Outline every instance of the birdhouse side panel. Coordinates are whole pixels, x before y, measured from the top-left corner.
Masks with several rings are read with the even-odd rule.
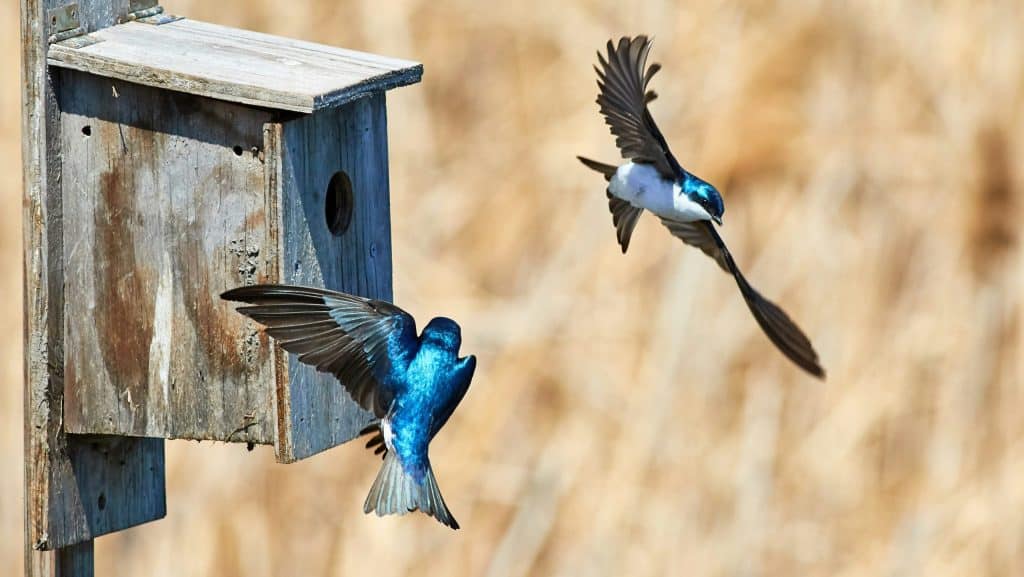
[[[270,141],[278,140],[281,154],[280,179],[282,227],[282,276],[288,284],[316,286],[388,301],[392,300],[390,216],[385,98],[381,92],[340,107],[291,120],[280,127],[280,139],[270,133]],[[278,390],[281,419],[276,457],[283,463],[300,459],[353,439],[374,417],[355,403],[333,375],[323,374],[288,354],[286,379],[282,379]]]
[[[271,112],[64,70],[60,82],[75,89],[60,92],[62,133],[66,285],[66,373],[65,426],[69,432],[273,443],[273,373],[265,336],[218,297],[222,290],[277,278],[276,242],[271,241],[274,222],[265,192],[262,129]]]
[[[74,435],[66,446],[59,446],[58,450],[68,453],[71,470],[56,470],[56,474],[75,482],[65,485],[74,488],[59,494],[53,503],[54,531],[48,535],[48,546],[53,548],[94,538],[164,517],[166,510],[164,443],[163,439],[94,435]]]

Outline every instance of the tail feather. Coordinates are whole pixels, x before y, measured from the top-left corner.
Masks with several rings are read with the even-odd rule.
[[[394,514],[400,515],[417,510],[435,518],[443,524],[453,529],[459,529],[459,525],[448,509],[439,490],[432,469],[428,462],[422,483],[418,483],[413,476],[406,472],[394,452],[388,451],[385,455],[383,464],[370,490],[364,505],[364,513],[376,512],[378,516]]]
[[[606,181],[610,181],[615,174],[617,170],[616,166],[606,164],[580,156],[576,156],[584,165],[593,170],[602,174]]]

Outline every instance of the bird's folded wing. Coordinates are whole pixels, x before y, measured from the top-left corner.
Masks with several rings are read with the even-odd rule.
[[[268,334],[276,339],[283,349],[297,355],[299,361],[336,376],[356,403],[382,418],[395,394],[396,384],[388,378],[395,364],[408,363],[416,349],[415,320],[400,308],[390,303],[322,289],[281,285],[257,285],[234,289],[223,294],[221,298],[250,304],[239,308],[239,312],[266,326]]]
[[[673,180],[682,177],[683,171],[671,153],[665,140],[649,112],[646,104],[656,98],[656,94],[646,88],[654,74],[661,68],[657,63],[646,68],[646,61],[652,43],[645,35],[631,39],[622,37],[616,46],[611,40],[607,45],[607,56],[598,53],[600,67],[595,67],[598,77],[599,94],[597,102],[624,158],[641,163],[653,164],[663,176]]]
[[[606,192],[609,203],[609,208],[613,217],[613,223],[616,228],[617,238],[623,253],[626,253],[630,242],[631,235],[643,210],[613,195],[609,187]],[[595,161],[581,156],[576,156],[584,165],[602,174],[606,181],[610,181],[616,173],[618,167]]]
[[[742,274],[720,236],[709,221],[681,222],[661,218],[662,222],[675,237],[690,245],[698,248],[717,262],[722,269],[733,275],[750,310],[758,323],[769,338],[784,355],[809,373],[820,378],[824,378],[824,371],[819,362],[818,356],[808,338],[780,307],[762,296],[757,290],[752,287]]]
[[[613,223],[616,229],[618,243],[620,244],[622,252],[626,253],[629,245],[632,233],[643,210],[642,208],[636,207],[627,201],[617,198],[609,192],[606,193],[609,201],[609,208],[613,217]]]
[[[476,357],[470,354],[468,357],[462,358],[456,366],[451,376],[455,385],[454,388],[455,393],[450,403],[441,409],[435,418],[435,422],[431,426],[432,431],[435,433],[441,429],[446,423],[467,392],[475,372],[476,364]]]

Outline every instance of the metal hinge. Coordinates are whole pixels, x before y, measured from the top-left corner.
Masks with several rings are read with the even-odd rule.
[[[77,36],[85,34],[84,28],[80,26],[78,7],[78,3],[70,3],[47,11],[48,42],[53,43]]]
[[[136,20],[159,14],[163,12],[163,8],[158,5],[158,0],[129,0],[129,13],[125,21]]]
[[[139,18],[136,22],[147,24],[155,25],[157,26],[184,19],[184,17],[164,13],[160,13],[152,16]]]
[[[85,35],[87,31],[80,25],[79,12],[79,3],[69,3],[47,11],[47,21],[48,43],[55,43]],[[119,19],[120,23],[138,20],[150,24],[163,24],[181,19],[181,17],[163,14],[164,9],[158,5],[158,0],[129,0],[129,12],[126,16]]]
[[[130,12],[123,21],[134,21],[147,24],[158,25],[165,24],[183,19],[182,17],[164,13],[164,9],[157,5],[157,0],[131,0],[130,5]]]

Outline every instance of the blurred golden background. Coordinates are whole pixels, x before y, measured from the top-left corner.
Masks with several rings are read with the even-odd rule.
[[[633,575],[787,576],[1024,575],[1024,327],[1021,313],[1024,263],[1018,235],[1024,182],[1024,5],[1018,0],[979,2],[786,2],[683,2],[402,0],[374,1],[166,0],[167,11],[204,20],[423,61],[424,83],[388,94],[396,300],[423,321],[436,314],[450,315],[464,325],[464,351],[479,354],[475,384],[431,451],[440,486],[463,530],[453,533],[422,515],[379,519],[360,510],[380,462],[355,442],[292,466],[275,465],[271,449],[209,443],[168,442],[168,518],[97,541],[97,575],[327,575]],[[720,187],[728,204],[723,234],[752,282],[786,308],[811,336],[830,375],[824,384],[807,377],[775,351],[748,313],[732,281],[702,254],[675,241],[649,214],[642,219],[628,256],[619,254],[600,178],[576,163],[575,153],[615,161],[618,155],[595,106],[595,52],[610,37],[639,32],[656,36],[652,59],[666,65],[655,81],[654,114],[683,164]],[[0,475],[0,566],[19,568],[22,562],[21,196],[17,2],[2,3],[0,44],[0,268],[0,451],[6,465]]]

